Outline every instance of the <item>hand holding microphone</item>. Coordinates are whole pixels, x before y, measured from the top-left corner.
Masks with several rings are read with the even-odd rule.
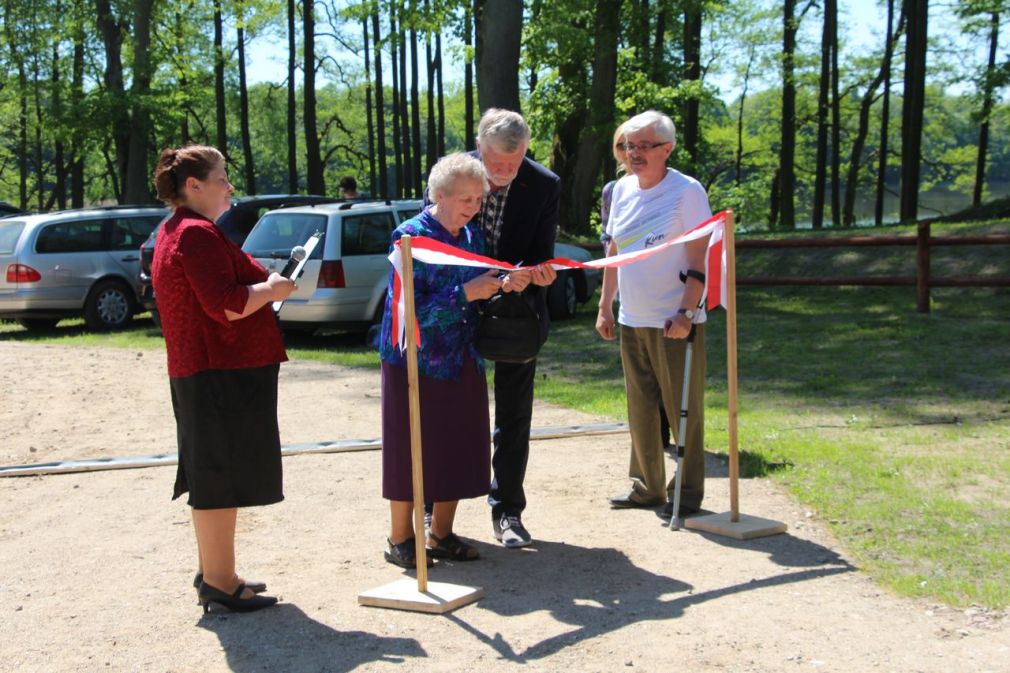
[[[305,259],[307,252],[303,246],[297,245],[292,248],[289,259],[279,274],[285,278],[290,278],[300,262]]]

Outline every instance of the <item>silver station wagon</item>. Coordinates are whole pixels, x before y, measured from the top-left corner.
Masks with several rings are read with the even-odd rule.
[[[158,207],[109,207],[0,218],[0,319],[13,319],[29,329],[47,329],[53,327],[61,318],[83,316],[88,327],[95,330],[106,330],[124,326],[129,322],[138,306],[138,275],[141,245],[160,221],[168,215],[167,209]]]

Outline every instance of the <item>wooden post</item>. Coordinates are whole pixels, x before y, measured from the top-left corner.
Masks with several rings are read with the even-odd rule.
[[[739,522],[739,467],[737,423],[738,419],[737,327],[736,320],[736,292],[734,226],[734,213],[730,210],[727,215],[724,236],[724,245],[727,267],[726,283],[727,289],[726,324],[727,330],[726,351],[727,363],[727,393],[728,401],[727,424],[728,433],[730,505],[731,522]]]
[[[421,423],[419,401],[419,383],[416,336],[415,332],[416,318],[414,298],[413,269],[410,235],[405,235],[400,238],[403,274],[402,282],[405,307],[405,327],[407,350],[407,369],[409,404],[409,417],[411,441],[411,453],[417,585],[418,591],[422,593],[427,591],[427,571],[423,513],[424,504]]]
[[[738,410],[737,387],[738,382],[737,365],[737,333],[734,215],[731,210],[726,215],[723,238],[724,252],[726,260],[726,271],[727,377],[727,395],[728,409],[727,413],[730,512],[687,517],[684,521],[684,527],[739,539],[748,539],[786,532],[787,527],[784,523],[750,515],[741,515],[739,511],[739,464],[737,422]],[[709,268],[708,274],[719,273],[717,269]]]
[[[916,276],[917,294],[917,311],[921,313],[930,313],[930,295],[929,291],[930,271],[930,252],[929,248],[930,230],[930,223],[926,221],[918,222],[917,231],[917,272]]]

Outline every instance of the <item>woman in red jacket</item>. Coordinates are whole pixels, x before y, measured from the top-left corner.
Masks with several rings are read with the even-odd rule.
[[[199,569],[194,582],[205,613],[213,602],[236,611],[257,610],[277,603],[274,597],[259,595],[266,585],[244,581],[236,574],[234,540],[238,507],[265,505],[283,500],[280,445],[276,411],[279,363],[287,359],[270,303],[288,298],[295,287],[293,281],[268,273],[213,224],[230,207],[233,188],[229,183],[222,154],[215,148],[196,145],[162,151],[154,176],[158,197],[175,211],[161,226],[156,243],[152,277],[164,333],[173,406],[177,425],[179,462],[173,499],[188,491],[199,553]]]

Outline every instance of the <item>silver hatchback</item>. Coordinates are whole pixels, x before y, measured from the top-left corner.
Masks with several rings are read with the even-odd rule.
[[[99,330],[121,327],[128,323],[138,305],[139,248],[159,222],[168,214],[167,209],[155,207],[110,207],[8,217],[0,221],[0,319],[13,319],[29,329],[52,328],[61,318],[83,316],[89,328]]]

